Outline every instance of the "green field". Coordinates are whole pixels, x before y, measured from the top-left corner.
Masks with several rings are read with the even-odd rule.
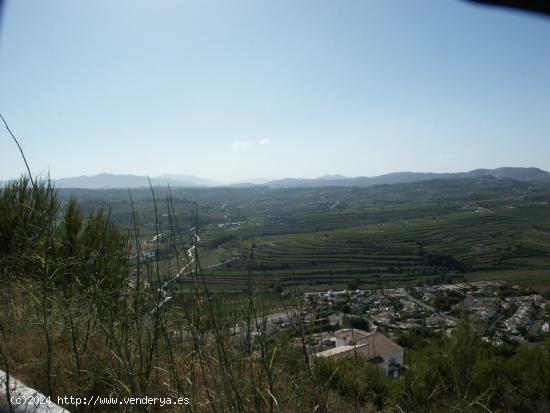
[[[205,278],[212,288],[224,290],[239,290],[250,284],[272,288],[279,286],[306,289],[338,288],[353,283],[366,287],[394,286],[479,279],[500,279],[513,283],[543,288],[550,286],[550,185],[486,178],[429,181],[409,184],[385,185],[367,188],[343,187],[275,189],[260,186],[249,188],[176,189],[171,191],[161,188],[154,188],[157,204],[156,216],[150,189],[132,190],[133,206],[138,212],[142,240],[151,239],[158,229],[183,243],[180,250],[191,245],[190,238],[197,222],[199,236],[198,251]],[[122,227],[129,227],[131,206],[127,190],[88,190],[76,194],[85,210],[97,210],[98,206],[110,204],[111,218]],[[168,235],[159,246],[165,262],[173,258],[175,249]],[[177,282],[185,290],[190,279],[183,278]],[[73,193],[63,189],[60,193],[62,200]]]

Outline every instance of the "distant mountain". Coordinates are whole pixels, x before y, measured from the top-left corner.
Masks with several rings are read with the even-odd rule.
[[[318,179],[329,180],[333,180],[350,179],[347,177],[342,175],[336,174],[332,175],[325,175],[321,177],[317,178]]]
[[[232,182],[231,183],[224,185],[228,187],[239,188],[253,187],[259,185],[263,185],[267,183],[268,182],[272,181],[272,179],[264,178],[253,178],[249,179]]]
[[[489,175],[501,179],[512,179],[521,181],[550,182],[550,173],[541,169],[532,167],[528,168],[514,167],[503,167],[491,170],[489,169],[479,169],[471,171],[467,173],[473,176],[484,176]]]
[[[58,179],[54,181],[56,188],[84,188],[88,189],[111,188],[130,188],[145,187],[149,186],[149,182],[146,176],[130,175],[122,175],[102,173],[97,175],[89,176],[84,176]],[[190,176],[184,176],[188,179],[176,179],[172,176],[164,176],[150,178],[152,186],[164,186],[168,185],[176,187],[191,187],[210,186],[200,182],[206,182],[207,180]]]
[[[168,179],[175,182],[180,182],[191,183],[198,186],[222,186],[223,184],[219,182],[191,175],[166,174],[163,174],[156,179]]]
[[[340,175],[327,175],[319,178],[311,179],[288,178],[267,182],[265,185],[276,188],[310,187],[333,186],[370,186],[384,184],[408,183],[436,179],[471,178],[488,176],[500,179],[512,179],[522,181],[545,182],[550,182],[550,173],[538,168],[504,167],[495,169],[479,169],[467,172],[453,173],[398,172],[372,177],[344,177]]]
[[[328,186],[358,186],[363,187],[384,184],[410,183],[436,179],[491,177],[502,179],[510,179],[522,181],[543,182],[550,182],[550,173],[539,168],[504,167],[495,169],[478,169],[467,172],[451,173],[409,172],[396,172],[373,177],[347,177],[340,175],[327,175],[314,179],[290,178],[268,181],[262,178],[246,180],[229,184],[224,184],[211,180],[190,175],[165,174],[158,177],[151,177],[151,185],[156,186],[191,187],[189,188],[223,186],[227,187],[242,188],[264,185],[275,188],[317,187]],[[53,180],[57,188],[83,188],[87,189],[128,188],[148,187],[149,183],[146,176],[132,175],[123,175],[102,173],[97,175],[66,178]]]

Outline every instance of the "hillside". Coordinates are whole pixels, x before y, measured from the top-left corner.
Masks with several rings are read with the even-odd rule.
[[[520,181],[550,182],[550,173],[538,168],[525,168],[503,167],[495,169],[478,169],[467,172],[452,173],[410,172],[399,172],[391,173],[374,177],[361,177],[325,176],[314,179],[301,179],[287,178],[268,182],[266,185],[273,187],[311,187],[334,186],[370,186],[384,184],[409,183],[435,179],[448,179],[485,177],[493,177],[501,179],[512,179]]]
[[[550,214],[550,184],[539,182],[527,182],[489,177],[427,180],[419,182],[364,187],[278,188],[259,186],[247,188],[175,188],[171,190],[173,210],[184,233],[196,223],[195,202],[198,206],[198,219],[201,238],[199,250],[206,265],[215,265],[242,254],[250,248],[250,236],[254,233],[256,270],[272,284],[294,285],[300,288],[329,283],[343,287],[352,280],[359,279],[368,286],[410,284],[429,282],[445,273],[458,281],[467,278],[513,276],[515,282],[546,288],[550,286],[550,275],[547,270],[550,266],[550,228],[545,217]],[[77,190],[61,189],[58,196],[65,204],[74,194],[87,214],[101,208],[110,209],[110,218],[124,229],[131,223],[128,212],[131,208],[126,190]],[[241,288],[247,277],[248,263],[243,259],[207,272],[220,288]],[[132,189],[132,198],[140,212],[143,238],[153,238],[155,222],[150,189]],[[162,229],[172,226],[164,205],[169,192],[164,188],[154,188],[162,209],[158,224]],[[430,255],[452,255],[459,263],[451,267],[439,268],[426,259]]]

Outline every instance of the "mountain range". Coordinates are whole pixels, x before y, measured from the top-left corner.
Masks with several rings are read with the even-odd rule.
[[[550,182],[550,173],[538,168],[504,167],[495,169],[478,169],[467,172],[449,173],[415,172],[396,172],[373,177],[358,177],[350,178],[339,175],[329,175],[314,179],[303,179],[287,178],[269,182],[265,185],[272,187],[308,187],[331,186],[359,186],[363,187],[384,184],[408,183],[436,179],[476,178],[481,177],[492,177],[500,179],[510,179],[522,181],[545,182]]]
[[[502,179],[510,179],[522,181],[545,182],[550,182],[550,173],[541,169],[532,167],[527,168],[519,167],[503,167],[495,169],[478,169],[467,172],[449,173],[415,172],[396,172],[373,177],[348,177],[340,175],[326,175],[315,179],[297,178],[287,178],[269,181],[257,179],[230,184],[224,184],[211,180],[190,175],[182,175],[166,174],[156,177],[149,178],[152,185],[157,186],[169,185],[175,187],[215,187],[219,186],[234,187],[246,187],[262,184],[270,187],[277,188],[315,187],[328,186],[359,186],[363,187],[384,184],[410,183],[434,179],[445,179],[491,177]],[[54,181],[57,188],[129,188],[144,187],[150,185],[147,176],[131,175],[122,175],[102,173],[97,175],[63,178]]]

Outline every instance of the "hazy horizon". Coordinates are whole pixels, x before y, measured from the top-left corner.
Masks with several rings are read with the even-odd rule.
[[[132,1],[111,2],[55,0],[44,3],[24,0],[6,2],[0,34],[0,110],[21,142],[34,173],[50,173],[53,179],[105,173],[158,176],[166,173],[197,176],[221,182],[238,182],[256,178],[277,179],[287,177],[314,178],[325,175],[372,176],[401,171],[428,172],[457,172],[505,166],[536,167],[550,171],[550,119],[546,113],[550,103],[550,25],[548,19],[534,15],[475,5],[464,1],[418,2],[352,1],[342,4],[308,1],[164,2]],[[12,179],[25,171],[24,165],[9,135],[2,129],[0,136],[0,180]]]

